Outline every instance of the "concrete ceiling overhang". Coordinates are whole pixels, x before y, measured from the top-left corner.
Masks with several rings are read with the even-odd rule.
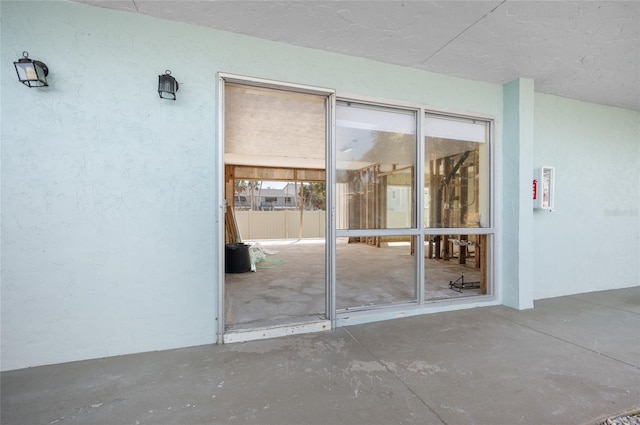
[[[476,1],[291,1],[141,0],[74,0],[82,3],[131,12],[301,46],[344,54],[474,80],[503,84],[519,78],[529,78],[535,81],[536,91],[600,104],[640,111],[640,1],[533,1],[511,0]]]

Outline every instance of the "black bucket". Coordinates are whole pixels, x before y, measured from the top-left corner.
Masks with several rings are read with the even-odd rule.
[[[243,273],[251,271],[251,263],[248,244],[240,243],[228,243],[225,248],[225,273]]]

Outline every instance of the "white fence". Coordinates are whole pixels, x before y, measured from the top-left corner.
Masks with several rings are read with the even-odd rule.
[[[300,211],[291,210],[269,211],[262,211],[236,210],[235,213],[240,235],[243,240],[275,239],[295,239],[299,238]],[[325,211],[319,211],[304,211],[302,217],[302,238],[325,238]],[[387,227],[392,228],[410,228],[409,218],[405,212],[388,211],[387,216]],[[338,223],[338,228],[345,228],[347,221],[343,214],[339,214],[338,219],[342,218],[343,221]]]
[[[242,240],[272,239],[286,239],[299,237],[300,221],[300,211],[292,211],[285,210],[281,211],[235,211],[236,219]],[[325,211],[317,210],[319,211],[304,211],[302,215],[302,238],[325,238]]]

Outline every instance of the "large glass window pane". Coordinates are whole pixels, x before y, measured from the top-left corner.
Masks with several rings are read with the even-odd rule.
[[[490,179],[489,174],[489,125],[487,121],[456,118],[427,114],[424,121],[425,141],[425,179],[424,198],[425,212],[424,216],[426,228],[479,228],[490,227],[489,200]]]
[[[415,290],[417,257],[412,254],[412,245],[411,240],[415,237],[399,236],[379,237],[339,238],[336,247],[336,306],[338,310],[357,309],[386,304],[415,302],[416,298]]]
[[[338,102],[336,113],[336,187],[337,229],[365,229],[410,228],[415,226],[415,163],[416,141],[416,112],[387,108],[382,108],[348,102]]]
[[[476,235],[454,234],[452,235],[430,235],[425,238],[425,282],[425,300],[435,300],[485,295],[490,292],[487,269],[489,252],[488,245],[491,235]]]

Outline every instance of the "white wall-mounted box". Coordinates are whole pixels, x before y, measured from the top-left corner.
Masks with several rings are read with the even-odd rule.
[[[534,208],[547,210],[551,211],[555,210],[555,167],[543,166],[536,170],[535,169],[533,184],[533,196]]]

